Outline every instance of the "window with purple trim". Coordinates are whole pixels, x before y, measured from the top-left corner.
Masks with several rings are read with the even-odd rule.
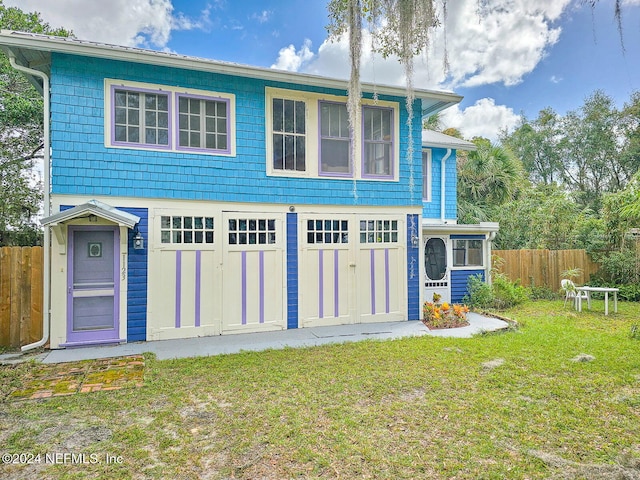
[[[290,99],[272,98],[272,130],[273,152],[273,169],[278,170],[285,170],[302,172],[306,171],[306,105],[304,101]]]
[[[229,101],[225,99],[209,99],[178,95],[178,137],[177,148],[228,152],[229,148],[228,131],[229,113]]]
[[[126,90],[122,89],[114,89],[114,141],[120,143],[155,146],[169,146],[169,95],[165,94]]]
[[[320,117],[320,157],[319,174],[325,175],[352,176],[350,157],[351,149],[351,142],[346,104],[319,101]]]
[[[368,106],[363,106],[363,176],[393,177],[393,158],[392,153],[394,148],[393,139],[393,109],[387,108]]]

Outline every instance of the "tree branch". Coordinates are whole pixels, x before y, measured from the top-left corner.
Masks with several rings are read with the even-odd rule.
[[[21,164],[36,158],[38,152],[44,148],[44,143],[41,143],[29,154],[0,163],[0,170],[4,170],[13,165]]]

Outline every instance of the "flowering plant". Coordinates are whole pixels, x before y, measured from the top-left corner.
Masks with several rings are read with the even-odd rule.
[[[451,328],[468,325],[465,314],[469,312],[469,308],[465,305],[454,304],[452,305],[446,302],[439,303],[440,295],[434,294],[432,302],[425,302],[423,306],[423,322],[430,328]]]

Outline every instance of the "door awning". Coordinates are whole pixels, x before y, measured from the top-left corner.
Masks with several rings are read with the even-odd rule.
[[[112,206],[96,200],[91,200],[86,203],[74,207],[54,214],[48,217],[41,219],[41,224],[47,226],[54,226],[74,219],[87,217],[92,215],[128,228],[132,228],[140,221],[140,217],[116,208]]]

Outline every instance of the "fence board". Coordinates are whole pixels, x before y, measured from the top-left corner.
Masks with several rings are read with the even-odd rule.
[[[561,273],[566,270],[578,268],[583,272],[574,280],[577,284],[584,284],[588,283],[590,276],[598,271],[598,264],[592,261],[584,250],[560,250],[554,251],[541,249],[537,250],[493,250],[493,255],[501,258],[505,261],[496,269],[513,281],[519,280],[522,285],[529,286],[545,286],[557,292],[560,288]]]
[[[37,342],[42,338],[43,300],[43,252],[41,248],[38,250],[34,250],[32,257],[31,278],[31,323],[29,343]]]
[[[40,339],[42,334],[43,288],[43,247],[1,247],[0,252],[0,346],[16,348]]]
[[[10,346],[11,344],[10,338],[11,322],[11,299],[10,254],[10,249],[1,248],[0,251],[0,345],[5,346]]]

